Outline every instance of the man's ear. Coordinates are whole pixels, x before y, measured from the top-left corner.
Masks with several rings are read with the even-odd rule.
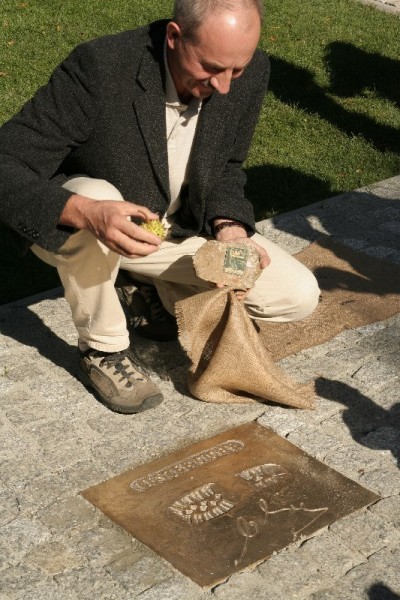
[[[174,21],[170,21],[167,25],[166,34],[166,39],[168,47],[172,50],[176,48],[176,44],[181,39],[182,35],[181,29],[179,25]]]

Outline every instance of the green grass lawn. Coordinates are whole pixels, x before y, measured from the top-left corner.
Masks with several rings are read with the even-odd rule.
[[[261,44],[271,57],[272,73],[269,93],[266,97],[246,167],[248,177],[247,194],[253,203],[258,220],[399,174],[400,170],[400,17],[359,4],[354,0],[321,0],[309,2],[268,0]],[[172,0],[92,0],[86,3],[79,0],[0,0],[0,122],[5,121],[46,81],[52,70],[76,44],[84,40],[136,26],[170,15]],[[4,227],[0,231],[1,271],[0,304],[59,285],[55,272],[29,255],[21,259],[14,254],[12,238]]]

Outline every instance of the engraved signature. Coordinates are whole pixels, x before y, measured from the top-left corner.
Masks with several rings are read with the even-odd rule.
[[[303,530],[308,527],[329,510],[328,507],[313,509],[306,508],[302,502],[297,506],[292,505],[279,509],[273,511],[269,510],[267,501],[262,497],[259,501],[259,507],[264,514],[264,520],[260,525],[254,520],[248,520],[242,516],[237,517],[237,528],[240,535],[245,538],[245,542],[240,557],[234,561],[235,566],[239,565],[245,556],[247,552],[250,540],[258,536],[266,525],[268,521],[269,516],[284,512],[291,513],[299,512],[306,513],[310,513],[311,519],[299,529],[291,531],[292,537],[292,542],[296,541]]]

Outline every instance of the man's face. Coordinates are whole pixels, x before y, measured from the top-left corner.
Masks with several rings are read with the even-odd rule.
[[[223,95],[229,92],[231,81],[241,75],[244,69],[251,60],[258,43],[260,34],[260,20],[256,9],[244,11],[219,13],[213,16],[209,16],[196,31],[193,39],[185,40],[178,24],[174,22],[170,22],[167,27],[167,54],[169,67],[178,93],[182,101],[188,102],[192,96],[203,99],[208,97],[216,90]]]

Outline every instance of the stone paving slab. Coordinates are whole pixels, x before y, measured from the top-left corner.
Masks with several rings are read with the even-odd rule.
[[[192,399],[184,387],[187,359],[177,343],[158,344],[138,339],[136,349],[149,364],[167,400],[154,410],[132,416],[116,415],[97,402],[76,378],[76,336],[65,300],[56,291],[0,308],[0,600],[130,599],[155,600],[200,600],[211,598],[238,600],[250,596],[260,599],[345,600],[386,598],[388,593],[400,595],[400,388],[398,379],[400,315],[379,323],[344,332],[329,342],[281,360],[281,366],[298,381],[317,380],[318,404],[316,411],[303,411],[275,405],[213,405]],[[379,502],[336,523],[307,540],[299,541],[250,571],[236,575],[213,590],[203,590],[80,498],[79,491],[124,471],[235,426],[253,420],[267,426],[322,461],[382,496]],[[259,230],[294,254],[322,235],[328,235],[369,255],[400,263],[400,176],[260,223]]]
[[[400,0],[357,0],[364,4],[370,6],[382,11],[397,15],[400,15]]]

